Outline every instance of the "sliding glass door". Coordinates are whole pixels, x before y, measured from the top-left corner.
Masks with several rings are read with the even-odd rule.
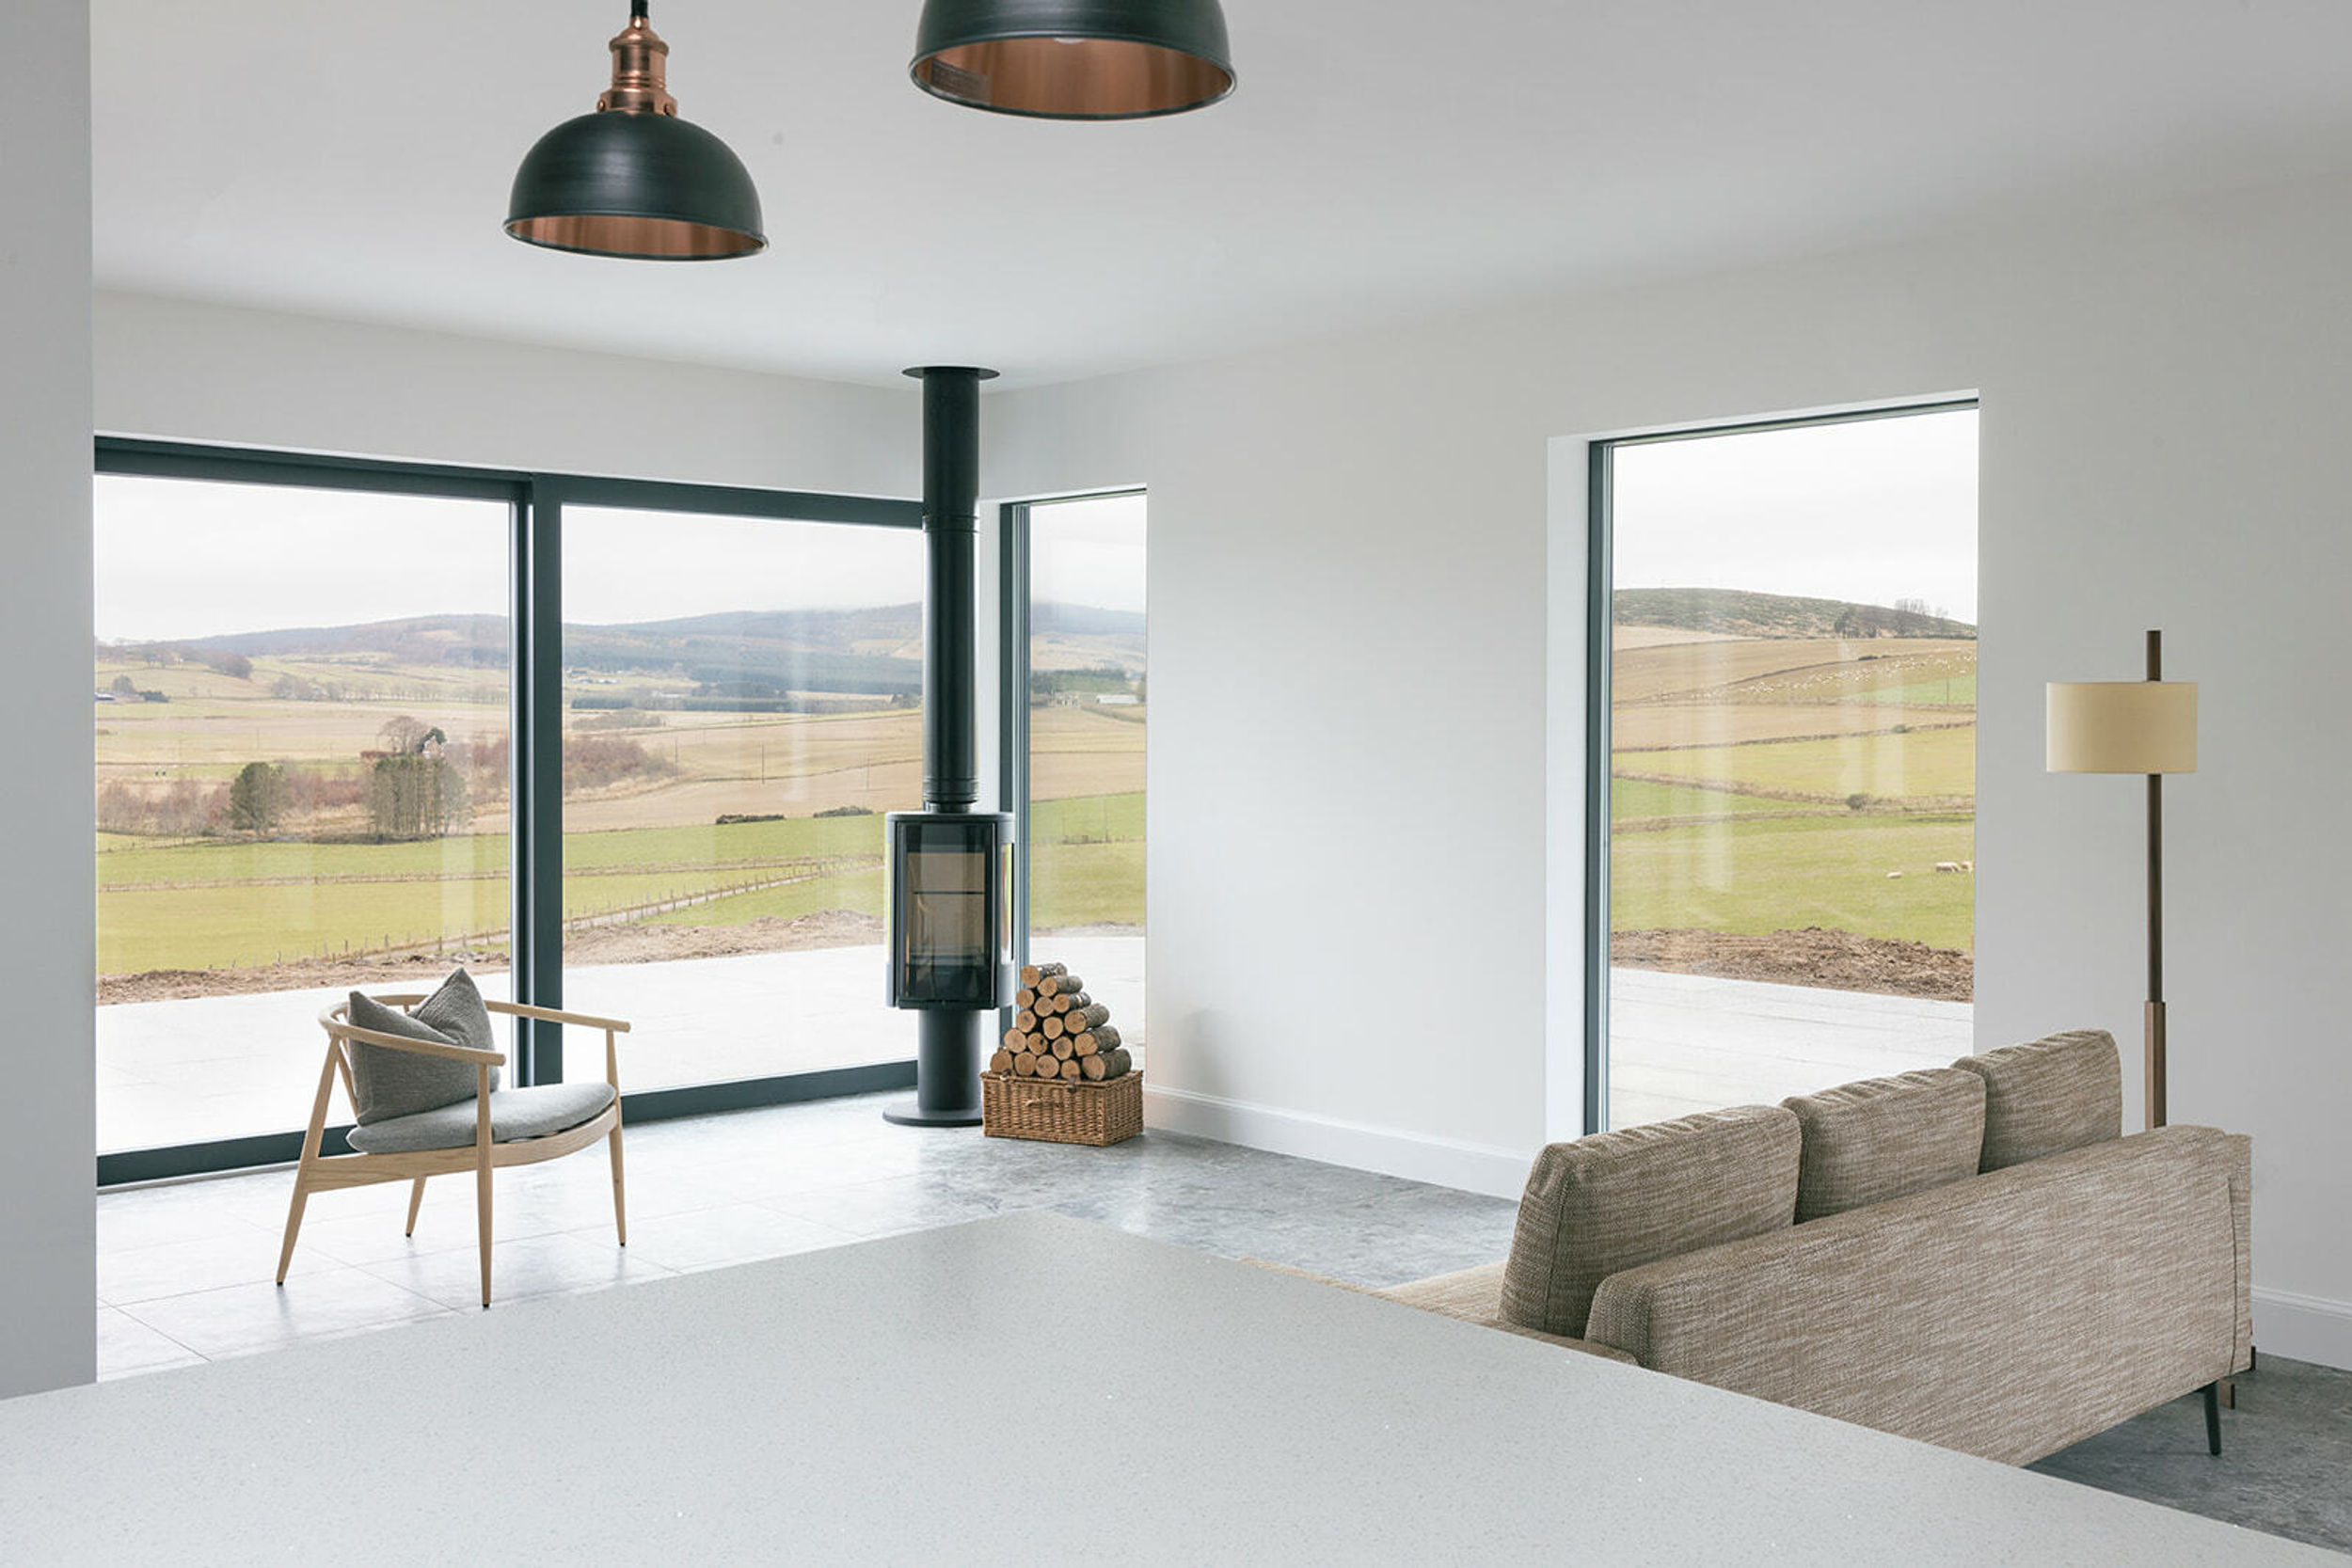
[[[624,1080],[632,1088],[719,1083],[905,1060],[914,1054],[913,1017],[883,1006],[883,814],[920,806],[924,539],[916,530],[570,506],[564,511],[563,756],[564,960],[568,1006],[629,1018],[644,1038]],[[601,1041],[565,1052],[567,1079],[602,1076]]]
[[[1597,657],[1596,757],[1606,757],[1605,961],[1598,961],[1605,1124],[1626,1125],[1808,1091],[1866,1076],[1947,1063],[1971,1049],[1977,666],[1977,414],[1970,406],[1808,422],[1609,444],[1597,462],[1596,566],[1609,634]]]
[[[923,546],[915,502],[356,462],[106,440],[98,449],[93,666],[100,1180],[111,1183],[294,1159],[325,1049],[315,1015],[351,990],[421,990],[463,962],[489,993],[629,1018],[637,1027],[625,1083],[637,1118],[911,1083],[912,1031],[882,1004],[882,814],[919,802]],[[516,1085],[602,1074],[602,1043],[535,1027],[509,1041]]]
[[[1144,1026],[1148,689],[1146,497],[1134,493],[1033,503],[1015,509],[1011,619],[1024,628],[1008,689],[1025,692],[1008,736],[1008,754],[1017,753],[1028,950],[1034,958],[1064,961],[1085,977],[1090,994],[1109,1006],[1125,1043],[1140,1044]]]
[[[232,1139],[299,1127],[324,1044],[312,1017],[348,988],[429,981],[462,960],[502,986],[508,947],[509,505],[497,501],[107,474],[96,481],[93,687],[98,911],[98,1148],[104,1152]]]

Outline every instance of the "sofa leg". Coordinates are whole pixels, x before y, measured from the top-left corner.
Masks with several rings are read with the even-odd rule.
[[[2202,1390],[2209,1450],[2212,1455],[2218,1456],[2222,1451],[2220,1415],[2219,1382],[2205,1385]]]

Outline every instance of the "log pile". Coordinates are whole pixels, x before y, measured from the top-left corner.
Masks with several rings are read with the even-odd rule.
[[[1024,966],[1013,1025],[1005,1034],[990,1063],[992,1071],[1009,1076],[1101,1083],[1119,1078],[1133,1070],[1131,1054],[1110,1019],[1109,1007],[1090,998],[1081,978],[1059,962]]]

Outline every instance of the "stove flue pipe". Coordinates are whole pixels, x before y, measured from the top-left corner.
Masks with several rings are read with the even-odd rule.
[[[924,799],[928,810],[951,813],[969,811],[978,800],[975,662],[975,578],[979,477],[979,385],[998,372],[970,367],[920,367],[905,372],[924,383],[924,523],[929,549],[924,693]]]

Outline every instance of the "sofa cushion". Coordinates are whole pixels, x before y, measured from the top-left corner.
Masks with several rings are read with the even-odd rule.
[[[402,1051],[358,1040],[346,1041],[357,1122],[363,1127],[432,1110],[474,1098],[477,1088],[477,1066],[465,1061]],[[350,995],[346,1019],[356,1028],[443,1045],[464,1043],[421,1021],[355,990]]]
[[[612,1102],[615,1094],[609,1083],[592,1082],[501,1090],[489,1096],[493,1143],[510,1143],[562,1132],[592,1119]],[[348,1135],[352,1147],[364,1153],[380,1154],[458,1148],[474,1145],[477,1135],[477,1109],[470,1093],[466,1101],[418,1114],[354,1128]]]
[[[1986,1087],[1985,1124],[1979,1168],[1991,1171],[2122,1136],[2121,1064],[2113,1037],[2103,1030],[2068,1032],[1961,1059],[1954,1066],[1983,1078]]]
[[[1799,1174],[1800,1131],[1796,1117],[1784,1108],[1750,1106],[1688,1117],[1549,1146],[1537,1156],[1521,1202],[1499,1305],[1502,1321],[1561,1336],[1582,1338],[1594,1292],[1602,1280],[1625,1268],[1792,1225]]]
[[[1977,1175],[1983,1143],[1986,1089],[1981,1076],[1951,1069],[1937,1069],[1856,1082],[1783,1101],[1801,1125],[1802,1143],[1795,1218],[1799,1223],[1883,1201]]]

